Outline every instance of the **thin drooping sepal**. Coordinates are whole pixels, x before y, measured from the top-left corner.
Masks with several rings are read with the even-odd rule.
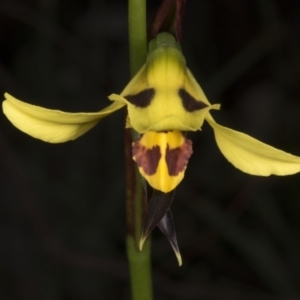
[[[170,208],[169,208],[164,215],[157,225],[162,232],[167,238],[173,250],[178,261],[179,266],[183,265],[182,264],[182,260],[177,240],[176,232],[172,214]],[[151,198],[150,198],[153,191],[153,190],[144,178],[142,178],[142,182],[147,200],[148,200],[149,203]]]
[[[151,232],[158,224],[162,219],[171,205],[174,197],[175,191],[175,190],[172,191],[168,193],[164,193],[160,191],[156,190],[153,190],[153,193],[151,199],[150,199],[147,213],[145,217],[142,229],[142,233],[139,245],[140,249],[142,249],[144,244],[144,243]]]
[[[182,264],[182,260],[177,240],[176,232],[172,214],[170,209],[169,208],[161,220],[158,224],[158,226],[167,238],[173,250],[178,261],[179,266],[183,265]]]

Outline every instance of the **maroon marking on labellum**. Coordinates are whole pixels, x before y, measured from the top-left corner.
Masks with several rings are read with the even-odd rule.
[[[183,107],[184,107],[186,111],[191,112],[202,109],[206,108],[208,105],[203,102],[202,102],[199,100],[197,100],[185,90],[182,88],[180,88],[178,93],[182,101]]]
[[[169,145],[167,145],[166,154],[166,163],[168,168],[168,172],[170,176],[177,176],[180,172],[184,171],[187,165],[189,159],[193,152],[192,149],[192,142],[188,139],[185,138],[185,140],[183,144],[179,147],[172,149],[169,148]]]
[[[137,94],[133,95],[128,95],[124,97],[126,99],[132,104],[138,107],[144,108],[150,105],[151,101],[153,98],[155,94],[155,90],[153,88],[149,88],[142,91]]]
[[[134,141],[132,151],[134,160],[136,161],[137,165],[143,169],[146,174],[150,176],[155,174],[157,170],[158,164],[161,157],[161,153],[160,148],[159,146],[155,146],[150,149],[149,149],[145,147],[140,144],[139,140],[135,142]]]

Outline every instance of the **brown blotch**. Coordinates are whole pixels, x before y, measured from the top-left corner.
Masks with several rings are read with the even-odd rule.
[[[197,100],[185,90],[186,89],[180,88],[178,93],[182,101],[183,107],[184,107],[186,111],[191,112],[202,109],[206,108],[208,105],[201,101]]]
[[[157,170],[158,164],[161,157],[161,153],[160,148],[159,146],[155,146],[150,149],[149,149],[145,147],[140,144],[139,140],[135,142],[134,141],[132,149],[133,157],[139,167],[142,168],[145,173],[150,176],[155,174]]]
[[[152,88],[148,89],[146,89],[137,94],[133,95],[128,95],[124,97],[124,98],[132,104],[138,107],[144,108],[150,105],[151,101],[153,98],[155,94],[155,90]]]
[[[183,144],[179,147],[172,149],[169,148],[169,145],[167,145],[166,154],[166,163],[168,168],[168,172],[170,176],[177,176],[180,172],[184,171],[187,165],[189,159],[193,152],[192,149],[192,142],[188,139],[185,138],[185,140]]]

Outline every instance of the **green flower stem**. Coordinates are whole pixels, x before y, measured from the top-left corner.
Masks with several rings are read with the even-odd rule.
[[[129,0],[128,12],[129,16],[129,41],[130,63],[131,77],[133,77],[146,61],[147,51],[147,41],[146,18],[146,0]]]
[[[127,254],[129,263],[132,295],[132,300],[152,300],[152,285],[151,272],[150,249],[150,241],[148,240],[145,244],[142,251],[139,250],[138,246],[142,230],[142,223],[145,207],[145,202],[142,184],[139,172],[132,159],[131,146],[132,148],[132,138],[136,138],[138,134],[132,130],[131,134],[127,129],[125,135],[125,154],[127,178],[127,191],[126,195],[127,199],[126,203],[127,217]],[[147,49],[146,18],[146,0],[129,0],[129,40],[130,62],[131,77],[133,77],[146,61]]]

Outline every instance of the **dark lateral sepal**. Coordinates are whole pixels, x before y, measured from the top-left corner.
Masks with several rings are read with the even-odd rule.
[[[178,245],[176,234],[175,227],[172,215],[170,208],[169,207],[164,215],[157,225],[162,232],[167,238],[173,250],[178,261],[179,266],[183,265],[182,264],[182,260],[180,252]],[[151,200],[149,195],[153,192],[153,190],[144,178],[142,176],[142,184],[145,192],[146,198],[148,202]],[[142,242],[143,234],[142,236],[141,240]],[[142,246],[140,242],[140,247]],[[174,198],[174,193],[173,196]]]
[[[158,224],[162,219],[171,205],[174,197],[175,191],[175,190],[172,191],[168,193],[164,193],[160,191],[156,190],[153,190],[153,193],[151,198],[149,202],[148,210],[146,214],[142,230],[142,234],[139,245],[140,250],[142,250],[145,241],[151,232]]]
[[[175,227],[171,211],[172,210],[168,209],[164,216],[158,224],[158,226],[167,238],[175,254],[178,261],[179,266],[183,265],[182,264],[182,260],[180,252],[178,245],[176,234]]]

